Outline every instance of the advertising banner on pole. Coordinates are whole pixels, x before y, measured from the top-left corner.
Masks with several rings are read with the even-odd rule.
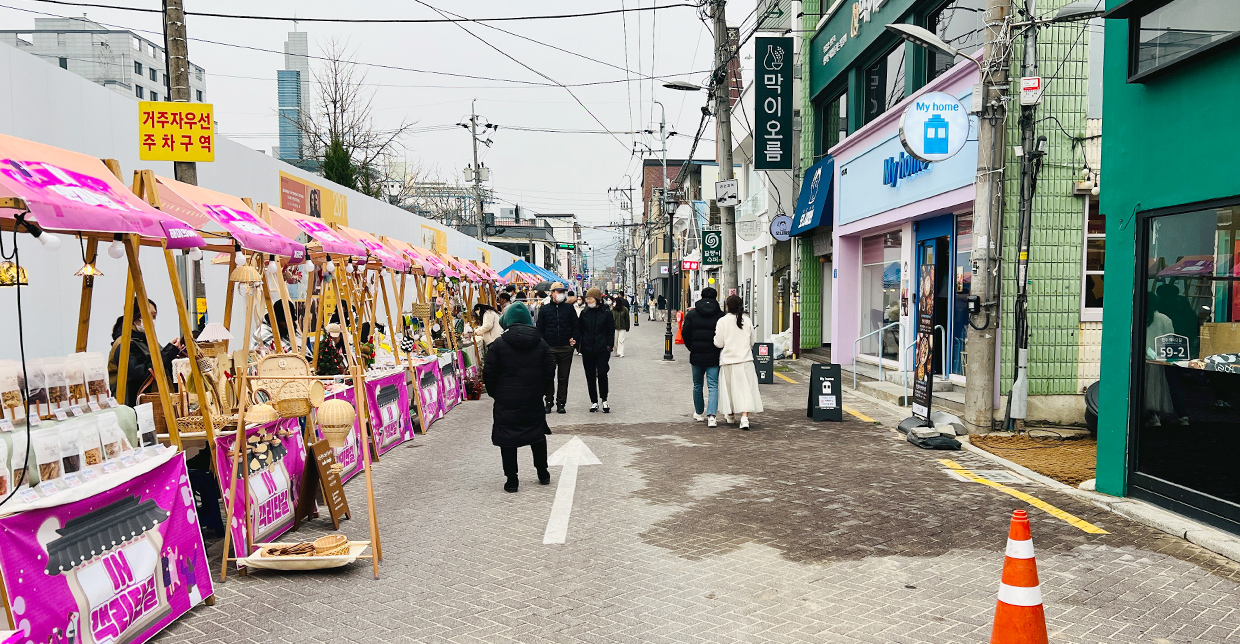
[[[342,485],[362,470],[362,454],[361,450],[363,442],[360,416],[355,418],[353,429],[346,437],[345,446],[339,449],[333,449],[336,463],[342,467],[339,476]],[[354,390],[351,386],[340,391],[325,397],[325,399],[338,399],[343,400],[355,408],[357,407]],[[319,439],[325,439],[316,422],[315,431]]]
[[[174,453],[168,461],[98,494],[74,502],[28,510],[0,518],[0,559],[9,611],[18,623],[22,642],[145,642],[214,592],[183,453]]]
[[[365,385],[368,409],[370,414],[372,436],[379,454],[383,454],[403,442],[412,438],[413,432],[409,412],[409,396],[404,369],[384,377],[366,381]]]
[[[755,55],[758,59],[755,77],[755,138],[754,170],[791,170],[793,166],[794,145],[792,133],[792,119],[794,106],[792,68],[794,64],[793,55],[793,37],[756,37],[755,42]]]
[[[914,369],[914,382],[912,396],[912,415],[928,422],[930,413],[933,382],[933,354],[935,299],[935,267],[931,262],[920,266],[919,294],[917,312],[917,330]]]

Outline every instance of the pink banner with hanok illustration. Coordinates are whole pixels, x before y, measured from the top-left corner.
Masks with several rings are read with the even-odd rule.
[[[332,255],[362,257],[366,256],[366,249],[354,243],[332,229],[321,220],[277,207],[268,205],[272,221],[270,222],[275,229],[283,235],[292,239],[303,233],[318,242],[323,252]]]
[[[192,227],[155,209],[128,189],[98,158],[5,135],[0,135],[0,196],[21,197],[30,211],[28,219],[49,230],[90,232],[135,233],[153,239],[167,239],[169,248],[176,249],[204,246],[205,242]],[[16,211],[4,210],[3,217],[14,218]]]
[[[439,363],[437,359],[430,359],[423,363],[414,364],[414,382],[421,404],[421,411],[424,430],[429,429],[433,422],[444,416],[445,411],[442,406],[439,382],[440,378]]]
[[[176,453],[166,462],[112,488],[81,500],[50,507],[33,509],[0,518],[0,559],[9,611],[23,642],[144,643],[214,592],[183,453]]]
[[[362,470],[362,448],[364,444],[361,423],[361,416],[356,416],[352,431],[347,435],[345,446],[339,449],[333,449],[336,463],[342,467],[339,477],[342,484],[346,482]],[[357,407],[354,387],[350,387],[324,397],[328,400],[333,399],[343,400],[355,408]],[[320,440],[324,438],[320,428],[316,424],[316,434]]]
[[[462,395],[459,357],[457,352],[453,352],[439,356],[441,415],[443,416],[460,402]]]
[[[374,236],[367,232],[339,225],[338,230],[347,238],[364,247],[370,256],[380,261],[384,267],[400,272],[407,272],[410,268],[410,262],[395,251],[388,248]]]
[[[300,497],[306,462],[306,451],[298,419],[289,417],[246,429],[247,446],[233,492],[221,486],[226,501],[234,497],[234,490],[243,495],[249,514],[249,522],[253,527],[253,543],[263,543],[273,541],[293,527],[294,512]],[[233,471],[233,435],[216,436],[216,454],[217,476],[221,481]],[[234,550],[242,556],[252,554],[245,551],[247,529],[246,515],[235,510],[231,528]]]
[[[409,394],[404,370],[383,377],[366,381],[365,386],[371,422],[371,432],[380,455],[414,436],[409,409]]]
[[[280,234],[256,215],[244,201],[235,196],[159,176],[156,181],[163,210],[199,230],[203,230],[210,223],[215,223],[235,239],[244,249],[291,258],[297,263],[305,258],[304,246]]]

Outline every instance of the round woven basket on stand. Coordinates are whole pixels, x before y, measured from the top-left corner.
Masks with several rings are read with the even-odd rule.
[[[331,448],[338,450],[346,446],[348,434],[352,431],[356,418],[356,409],[343,399],[332,399],[323,402],[319,407],[317,413],[317,420],[323,436]]]

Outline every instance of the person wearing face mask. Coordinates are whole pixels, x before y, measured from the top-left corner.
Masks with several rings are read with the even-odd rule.
[[[556,386],[548,383],[545,390],[544,412],[549,414],[554,404],[558,413],[566,413],[568,386],[574,348],[578,341],[579,319],[573,305],[568,302],[568,295],[563,284],[555,281],[551,286],[552,295],[551,302],[541,308],[536,326],[549,347],[556,364]]]
[[[135,299],[126,380],[126,400],[122,402],[129,406],[136,406],[139,394],[148,388],[148,382],[153,376],[153,362],[139,308],[139,303]],[[113,328],[113,344],[110,351],[108,366],[111,390],[116,392],[119,373],[119,364],[124,316],[120,316]],[[172,360],[178,357],[184,348],[178,337],[163,347],[159,357],[163,363],[166,376],[172,374]],[[152,319],[157,318],[157,306],[153,300],[148,300],[147,305]]]
[[[581,352],[588,391],[591,401],[590,412],[598,412],[601,398],[602,412],[611,413],[607,402],[609,361],[615,335],[615,325],[612,313],[604,302],[601,290],[597,288],[592,288],[587,291],[585,299],[585,308],[580,317],[580,328],[576,348]]]

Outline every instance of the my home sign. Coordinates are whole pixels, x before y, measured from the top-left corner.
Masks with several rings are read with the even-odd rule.
[[[901,141],[906,151],[915,159],[925,162],[941,161],[952,157],[962,149],[970,134],[970,120],[967,109],[954,96],[940,92],[930,92],[919,97],[908,106],[901,117],[900,128]]]

